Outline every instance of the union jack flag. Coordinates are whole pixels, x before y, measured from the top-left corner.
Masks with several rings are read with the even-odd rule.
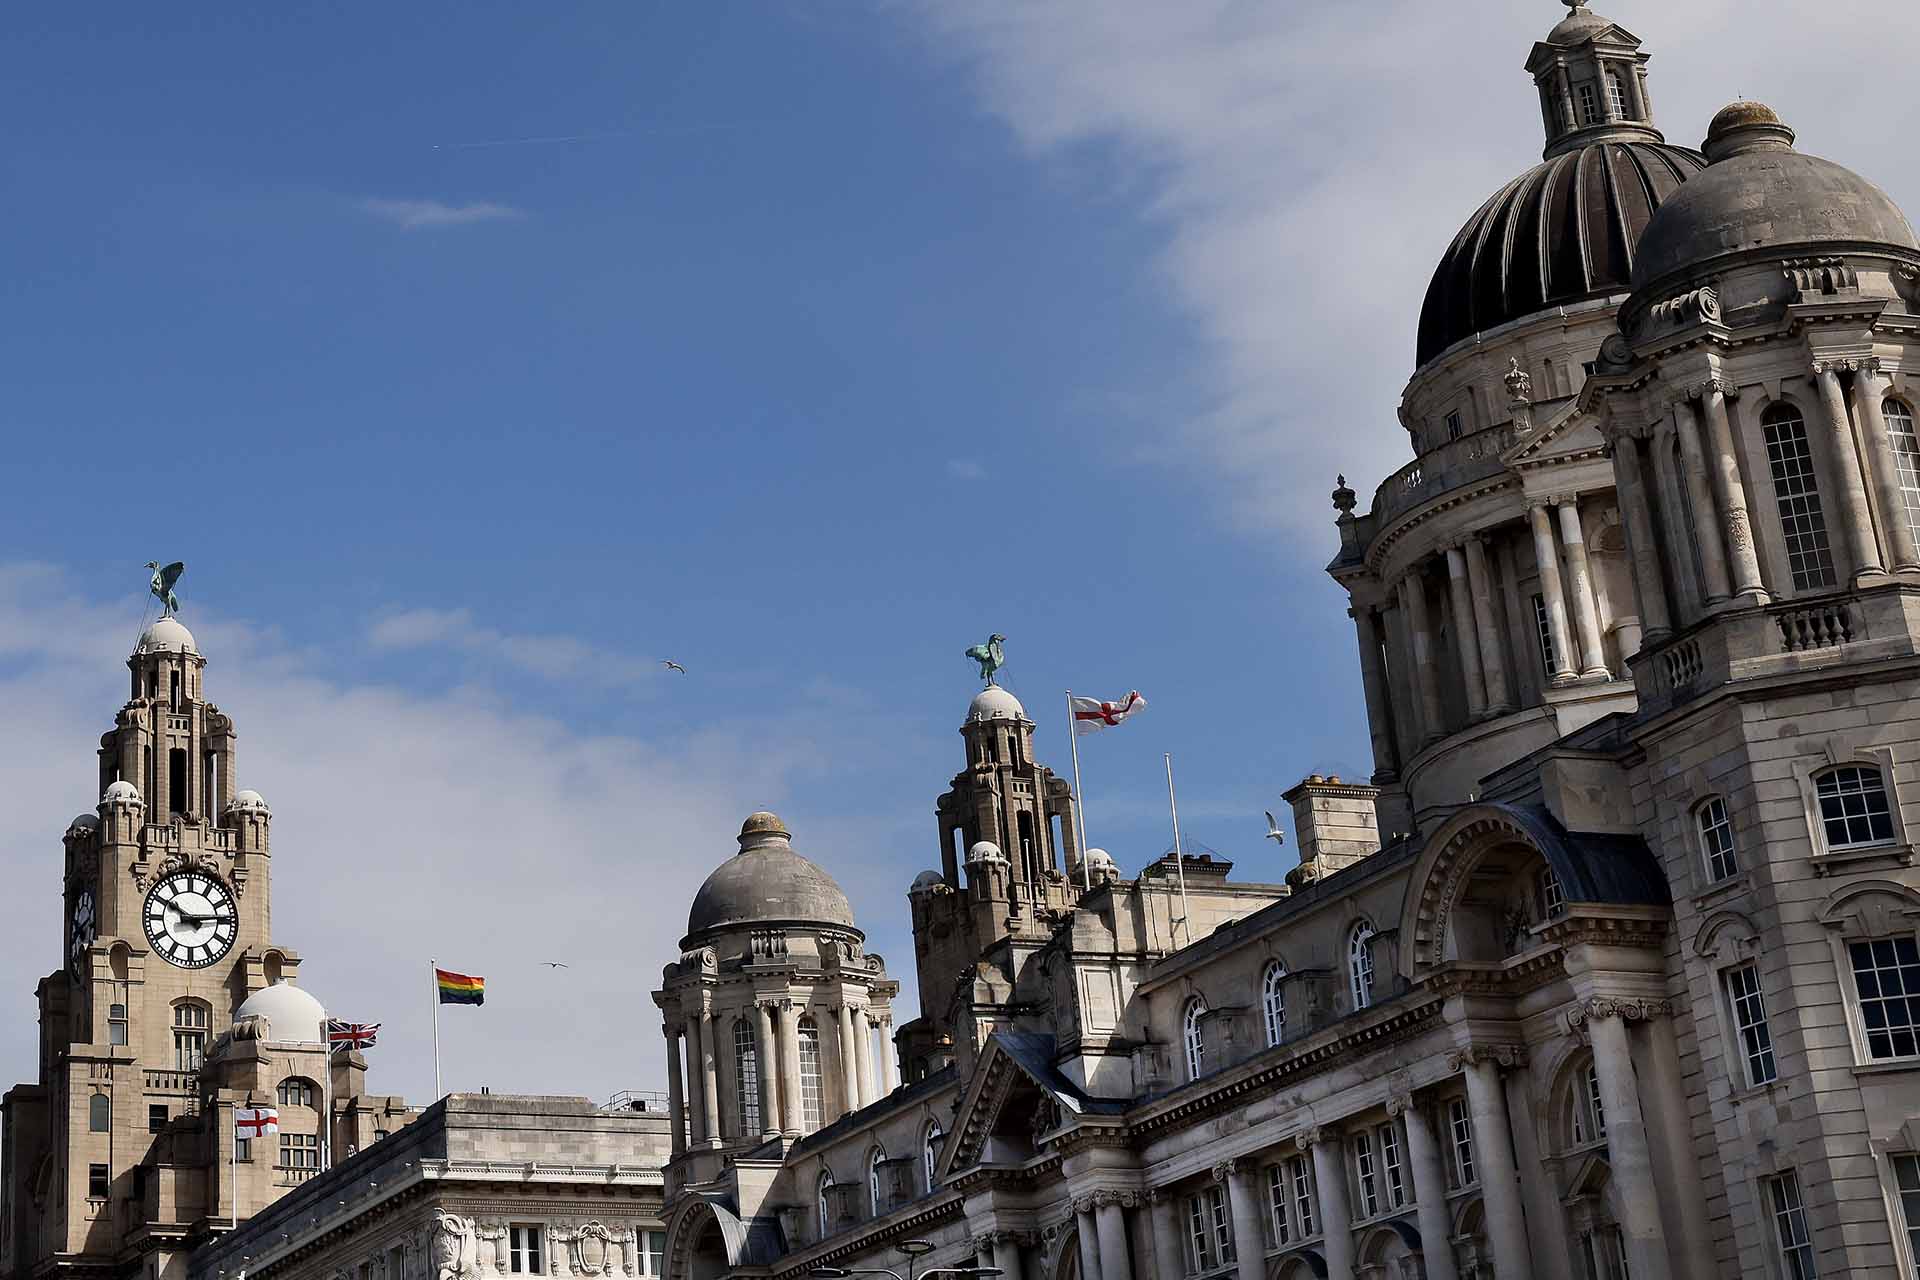
[[[364,1049],[375,1045],[380,1027],[379,1023],[368,1024],[352,1023],[329,1018],[326,1029],[329,1046],[346,1046],[352,1049]]]

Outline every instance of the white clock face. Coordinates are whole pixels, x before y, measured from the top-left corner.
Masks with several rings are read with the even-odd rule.
[[[169,963],[185,968],[202,968],[217,962],[229,951],[237,937],[237,912],[232,894],[218,878],[198,870],[172,874],[156,884],[147,896],[144,913],[145,932],[155,951]]]
[[[95,939],[95,913],[91,891],[83,890],[77,897],[72,915],[71,946],[70,961],[76,974],[83,974],[86,956]]]

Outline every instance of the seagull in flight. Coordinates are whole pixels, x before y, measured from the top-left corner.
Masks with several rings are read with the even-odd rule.
[[[1265,837],[1283,845],[1285,842],[1285,833],[1271,811],[1265,811],[1265,816],[1269,825],[1269,830]]]
[[[558,969],[571,968],[568,964],[561,962],[540,962],[551,969]]]
[[[660,664],[669,671],[686,674],[686,668],[682,665],[671,659],[661,659]]]

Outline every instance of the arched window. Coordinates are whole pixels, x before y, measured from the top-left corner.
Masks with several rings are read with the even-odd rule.
[[[1816,790],[1827,848],[1833,850],[1891,843],[1895,835],[1889,800],[1881,771],[1874,767],[1850,765],[1828,770],[1815,778]]]
[[[1606,87],[1609,101],[1616,119],[1627,119],[1631,116],[1622,81],[1618,73],[1609,70],[1606,75]]]
[[[1696,815],[1701,848],[1709,883],[1716,883],[1736,875],[1739,870],[1729,813],[1722,797],[1713,797],[1699,806]]]
[[[832,1220],[829,1193],[835,1184],[830,1171],[822,1171],[817,1186],[817,1221],[819,1236],[823,1239],[832,1233]]]
[[[1884,400],[1882,408],[1903,501],[1904,514],[1910,529],[1920,539],[1920,436],[1916,436],[1915,419],[1912,408],[1902,400],[1889,397]]]
[[[1800,411],[1790,403],[1782,402],[1770,406],[1762,415],[1763,431],[1777,506],[1795,591],[1820,589],[1834,586],[1835,572],[1805,424]]]
[[[755,1032],[748,1019],[743,1017],[735,1021],[733,1034],[736,1098],[742,1136],[751,1136],[761,1132],[759,1081]]]
[[[1574,1076],[1568,1088],[1568,1136],[1572,1145],[1578,1146],[1602,1140],[1605,1134],[1603,1112],[1596,1069],[1591,1059]]]
[[[1205,1066],[1205,1054],[1201,1023],[1202,1016],[1205,1012],[1204,1002],[1197,996],[1187,1002],[1182,1017],[1182,1035],[1189,1080],[1197,1080],[1203,1075]]]
[[[1349,954],[1350,990],[1354,1011],[1365,1009],[1373,1004],[1374,982],[1374,965],[1370,944],[1375,932],[1371,925],[1363,920],[1354,926],[1349,936]]]
[[[880,1217],[886,1210],[886,1198],[883,1186],[883,1176],[886,1157],[884,1151],[876,1146],[870,1153],[868,1165],[869,1200],[873,1217]]]
[[[90,1132],[111,1132],[111,1100],[105,1093],[93,1093],[89,1100],[89,1118],[88,1127]]]
[[[809,1016],[800,1019],[798,1030],[799,1068],[804,1127],[810,1132],[818,1129],[823,1123],[823,1098],[819,1030],[813,1018]]]
[[[926,1189],[930,1193],[937,1188],[937,1170],[943,1134],[937,1122],[929,1122],[925,1130],[923,1141],[923,1157]]]
[[[198,1071],[202,1065],[210,1021],[209,1007],[197,1001],[181,1001],[174,1006],[173,1030],[176,1064],[176,1071]]]
[[[283,1107],[303,1107],[312,1108],[317,1106],[318,1092],[313,1082],[300,1078],[288,1078],[280,1083],[277,1092],[278,1104]]]
[[[1262,978],[1262,1004],[1267,1045],[1274,1046],[1281,1043],[1285,1033],[1286,1016],[1283,985],[1286,972],[1284,965],[1276,959],[1267,965]]]

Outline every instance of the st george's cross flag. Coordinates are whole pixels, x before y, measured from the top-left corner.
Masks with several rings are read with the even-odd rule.
[[[1075,734],[1082,736],[1121,724],[1125,719],[1145,709],[1147,702],[1139,692],[1133,690],[1123,699],[1116,701],[1103,701],[1091,698],[1075,697],[1071,699]]]
[[[278,1134],[278,1117],[276,1108],[264,1107],[234,1109],[235,1134],[239,1139],[249,1140]]]

